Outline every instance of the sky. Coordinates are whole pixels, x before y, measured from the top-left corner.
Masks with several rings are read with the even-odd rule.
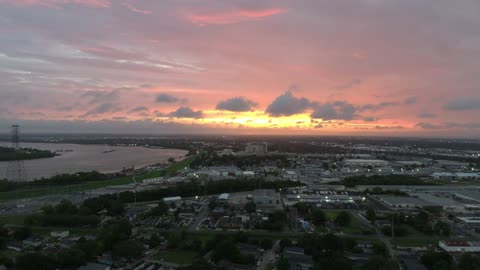
[[[352,135],[459,137],[478,138],[480,133],[480,2],[476,0],[289,0],[181,0],[0,0],[0,132],[6,132],[13,123],[20,123],[24,132],[71,133],[232,134]]]

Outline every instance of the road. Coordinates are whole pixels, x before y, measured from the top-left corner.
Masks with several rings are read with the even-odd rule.
[[[200,228],[198,228],[201,222],[206,218],[208,214],[208,210],[207,205],[203,205],[201,209],[200,210],[199,214],[195,217],[195,219],[190,226],[189,230],[190,229],[193,230],[197,230]]]
[[[265,253],[264,253],[259,265],[257,266],[257,270],[266,270],[270,263],[271,261],[272,263],[275,258],[275,251],[278,249],[280,241],[278,240],[274,242],[272,249],[267,250]]]

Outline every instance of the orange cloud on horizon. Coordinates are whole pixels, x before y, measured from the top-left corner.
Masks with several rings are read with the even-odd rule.
[[[277,8],[270,8],[272,9],[254,10],[240,10],[224,12],[206,14],[188,13],[186,15],[187,20],[194,24],[202,26],[207,25],[215,25],[230,24],[237,23],[242,21],[255,20],[272,16],[280,14],[287,12],[287,9]]]

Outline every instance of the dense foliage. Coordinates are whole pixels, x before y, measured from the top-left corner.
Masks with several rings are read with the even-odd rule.
[[[18,149],[7,147],[0,147],[0,161],[23,160],[37,159],[44,158],[50,158],[55,156],[55,153],[47,150],[42,150],[30,148],[22,148]]]
[[[107,175],[95,171],[89,172],[81,172],[73,174],[65,174],[57,175],[47,178],[41,178],[34,181],[28,182],[16,182],[4,180],[0,180],[0,192],[10,191],[22,188],[29,187],[35,187],[46,186],[65,185],[83,183],[94,181],[104,180],[108,179]]]

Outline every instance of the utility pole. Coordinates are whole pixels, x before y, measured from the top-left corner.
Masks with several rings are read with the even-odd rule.
[[[6,178],[11,181],[20,182],[27,181],[26,172],[23,160],[20,158],[9,162],[7,167]],[[16,151],[20,151],[20,129],[19,125],[11,125],[11,140],[12,148]]]

